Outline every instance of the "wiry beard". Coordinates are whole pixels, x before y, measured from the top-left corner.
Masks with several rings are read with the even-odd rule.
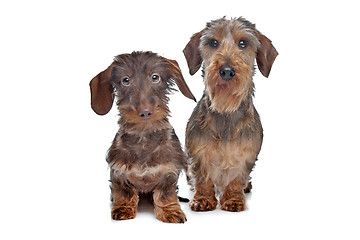
[[[171,128],[168,118],[170,112],[168,108],[163,108],[159,107],[155,107],[153,115],[150,119],[141,119],[135,109],[120,109],[120,118],[118,123],[125,132],[132,134],[141,134],[158,131],[166,129]]]
[[[220,113],[230,113],[238,110],[242,102],[247,100],[249,95],[252,96],[254,92],[254,85],[252,79],[252,71],[248,72],[247,69],[249,68],[236,68],[237,75],[233,79],[226,81],[222,79],[218,73],[219,67],[214,64],[204,68],[204,77],[205,89],[208,95],[211,102],[210,108],[212,111],[216,111]]]

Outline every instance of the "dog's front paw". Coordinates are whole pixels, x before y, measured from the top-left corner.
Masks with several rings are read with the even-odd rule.
[[[221,204],[221,209],[226,211],[237,212],[243,211],[246,210],[246,206],[245,199],[230,199],[222,203]]]
[[[157,211],[157,216],[156,214],[157,219],[158,219],[166,223],[184,223],[187,221],[186,217],[184,213],[181,209],[172,210],[168,210],[165,208],[162,209]]]
[[[119,207],[113,207],[111,214],[113,220],[124,220],[131,219],[135,218],[136,214],[136,210],[134,208],[126,206],[121,206]]]
[[[199,198],[195,199],[195,197],[190,203],[190,208],[194,211],[210,211],[215,210],[217,205],[217,200],[215,199]]]

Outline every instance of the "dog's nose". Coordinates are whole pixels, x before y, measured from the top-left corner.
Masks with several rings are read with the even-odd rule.
[[[146,108],[144,109],[139,112],[139,116],[140,118],[145,120],[151,118],[153,114],[153,113],[152,109]]]
[[[220,75],[223,80],[228,80],[232,79],[235,75],[235,71],[234,68],[228,65],[224,65],[220,67],[219,73]]]

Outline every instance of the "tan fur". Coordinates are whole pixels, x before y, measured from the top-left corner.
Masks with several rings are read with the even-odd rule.
[[[180,223],[184,223],[187,220],[185,215],[181,209],[175,192],[176,188],[174,184],[172,191],[167,192],[165,193],[159,189],[155,189],[154,192],[153,196],[154,204],[155,209],[154,210],[156,217],[160,220],[164,222]]]
[[[204,78],[205,88],[209,95],[212,109],[221,113],[237,111],[241,103],[248,95],[253,88],[252,76],[253,72],[249,66],[252,66],[255,58],[255,51],[259,44],[259,41],[254,41],[254,46],[250,46],[250,48],[244,55],[243,50],[239,49],[236,43],[243,38],[253,38],[248,32],[247,30],[241,30],[237,21],[233,20],[228,23],[220,25],[215,28],[208,31],[202,36],[210,36],[221,43],[219,48],[215,50],[208,47],[207,42],[205,37],[202,37],[199,48],[203,59],[204,59]],[[226,64],[234,66],[237,73],[238,73],[232,81],[228,82],[223,81],[219,75],[218,70],[221,66]]]
[[[212,181],[210,180],[202,180],[197,182],[196,188],[196,192],[193,199],[190,203],[190,208],[194,211],[210,211],[215,210],[218,202],[215,196],[215,187]]]
[[[225,143],[213,141],[204,143],[205,142],[200,142],[198,146],[202,147],[192,151],[192,155],[200,162],[200,167],[199,171],[204,179],[210,179],[219,187],[225,187],[233,180],[239,176],[243,182],[246,182],[248,177],[248,171],[245,164],[254,164],[258,152],[255,149],[260,149],[258,141],[246,141],[242,143],[241,140],[236,140]]]
[[[256,30],[254,25],[242,18],[227,20],[223,18],[208,23],[206,28],[193,35],[183,51],[185,55],[191,74],[195,73],[203,62],[205,93],[194,110],[188,122],[186,133],[186,151],[188,155],[190,164],[188,175],[190,181],[194,182],[196,192],[190,204],[191,209],[195,211],[202,211],[215,210],[217,203],[215,195],[215,188],[220,189],[220,201],[221,209],[228,211],[242,211],[246,209],[245,197],[244,192],[250,191],[249,175],[256,161],[262,145],[263,132],[259,116],[253,104],[254,84],[252,80],[254,72],[254,63],[256,59],[263,74],[267,77],[277,54],[269,39]],[[228,74],[232,70],[232,75],[225,75],[224,70],[226,66]],[[241,47],[240,40],[247,43],[245,47]],[[217,44],[213,45],[215,39]]]
[[[119,189],[113,187],[111,188],[112,192],[112,197],[113,205],[111,213],[113,219],[116,220],[122,220],[131,219],[135,218],[135,217],[137,213],[137,208],[139,200],[138,193],[135,188],[132,189],[133,191],[131,195],[129,196]]]
[[[246,208],[246,202],[244,192],[241,190],[245,188],[245,185],[243,185],[236,179],[234,179],[223,191],[222,195],[220,197],[220,202],[221,208],[222,210],[239,212],[237,211],[244,211]]]

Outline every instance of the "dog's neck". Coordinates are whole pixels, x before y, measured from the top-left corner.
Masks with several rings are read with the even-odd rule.
[[[153,142],[155,138],[157,139],[161,139],[168,138],[167,134],[170,132],[168,128],[161,129],[154,131],[153,130],[149,131],[136,132],[128,129],[126,129],[122,126],[120,126],[119,131],[120,136],[122,137],[125,142],[126,140],[129,144],[133,145],[138,144],[142,144],[145,142],[149,141]]]
[[[207,106],[210,112],[214,113],[212,114],[220,115],[226,118],[231,118],[237,116],[245,116],[250,110],[250,113],[253,106],[253,91],[249,92],[246,97],[242,99],[243,100],[239,103],[239,107],[235,110],[227,111],[219,111],[211,105],[212,103],[208,94],[205,90],[203,98],[205,99]]]
[[[236,111],[226,112],[219,113],[219,112],[210,108],[211,102],[208,95],[204,94],[203,98],[204,102],[202,110],[205,114],[204,118],[206,119],[208,126],[214,133],[219,134],[220,139],[231,139],[242,133],[237,131],[251,125],[255,119],[256,111],[253,105],[252,100],[252,95],[248,96],[246,101],[243,101],[240,106]]]
[[[142,123],[135,123],[127,122],[125,118],[120,117],[120,119],[118,123],[122,132],[128,134],[141,136],[150,135],[160,131],[170,129],[172,128],[167,117],[157,121],[145,120],[144,119]]]

